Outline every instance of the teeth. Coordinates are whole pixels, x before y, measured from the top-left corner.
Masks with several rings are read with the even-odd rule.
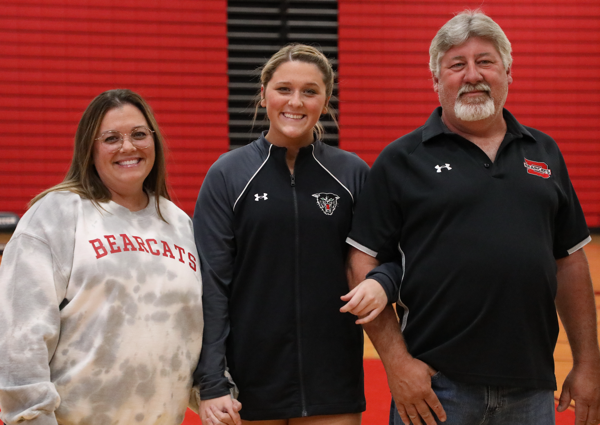
[[[134,159],[130,160],[122,161],[118,162],[119,165],[133,165],[138,163],[139,161],[139,159]]]
[[[286,113],[283,114],[283,115],[288,118],[296,119],[300,119],[304,116],[302,115],[298,115]]]

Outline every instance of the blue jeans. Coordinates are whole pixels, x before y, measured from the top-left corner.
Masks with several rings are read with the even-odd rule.
[[[499,387],[468,384],[452,381],[439,372],[432,377],[432,387],[446,412],[447,418],[446,422],[436,422],[437,424],[452,425],[555,425],[554,402],[554,393],[550,390],[540,390],[510,387]],[[401,425],[403,424],[392,398],[389,425]]]

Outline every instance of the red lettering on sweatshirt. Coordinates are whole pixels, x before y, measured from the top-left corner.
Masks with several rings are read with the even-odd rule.
[[[174,256],[169,244],[165,241],[149,238],[145,240],[138,236],[124,234],[120,234],[122,245],[120,245],[115,235],[104,235],[104,239],[108,242],[108,250],[100,238],[89,240],[96,254],[96,260],[110,254],[114,254],[124,252],[137,251],[147,253],[156,256],[163,256],[167,258],[176,259],[181,263],[186,264],[185,255],[187,253],[187,264],[195,273],[198,269],[198,260],[191,252],[187,252],[185,248],[172,244],[179,255],[178,259]],[[134,239],[138,246],[137,249],[131,239]],[[160,249],[162,244],[162,254]]]
[[[122,238],[124,246],[123,249],[125,251],[137,251],[133,244],[126,234],[120,234],[120,235]]]
[[[117,246],[116,241],[116,239],[114,235],[104,235],[109,245],[111,254],[112,253],[116,253],[121,252],[121,248]],[[116,250],[115,248],[116,246]]]
[[[197,269],[197,264],[196,259],[192,254],[188,252],[189,265],[195,272]]]
[[[173,246],[179,251],[179,261],[184,264],[183,255],[185,253],[185,249],[180,247],[176,245]]]
[[[89,241],[92,245],[92,246],[95,251],[96,255],[96,259],[98,259],[107,255],[108,253],[103,244],[101,240],[98,238],[99,239],[89,240]]]
[[[151,244],[152,241],[155,245],[158,242],[154,239],[146,239],[146,243],[149,250],[152,255],[158,256],[160,255],[160,251],[153,251]]]
[[[144,241],[141,237],[137,236],[131,236],[137,241],[139,248],[139,250],[142,251],[149,253],[149,252],[144,243]]]
[[[175,258],[167,242],[163,241],[161,241],[163,245],[163,256],[172,258],[173,259]],[[168,256],[167,254],[168,252]]]

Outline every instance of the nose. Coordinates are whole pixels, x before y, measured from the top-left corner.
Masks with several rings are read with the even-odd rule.
[[[132,137],[128,134],[122,136],[123,138],[123,142],[122,146],[120,150],[124,152],[126,152],[133,151],[137,149],[132,142],[131,138]]]
[[[465,73],[464,78],[465,82],[472,83],[476,83],[482,81],[483,78],[476,64],[474,63],[468,63],[465,69]]]
[[[297,91],[293,93],[288,103],[290,106],[295,107],[302,107],[303,105],[303,103],[300,97],[300,93]]]

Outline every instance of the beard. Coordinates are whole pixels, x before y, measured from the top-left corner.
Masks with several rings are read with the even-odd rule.
[[[494,100],[491,96],[491,87],[486,83],[481,83],[473,85],[467,83],[460,88],[454,107],[455,116],[459,119],[465,121],[477,121],[485,119],[493,115],[496,109],[495,107]],[[484,91],[485,93],[480,96],[473,98],[462,98],[461,95],[474,91]]]

